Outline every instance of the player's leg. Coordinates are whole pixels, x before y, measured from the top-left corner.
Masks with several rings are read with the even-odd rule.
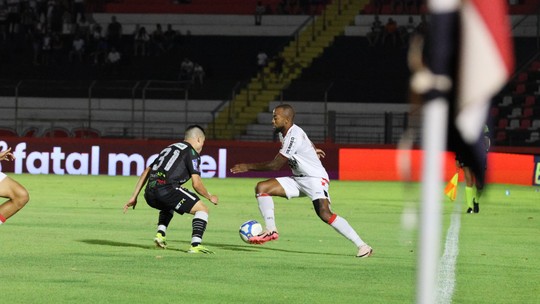
[[[157,247],[166,248],[167,244],[166,239],[166,234],[167,228],[172,219],[174,215],[174,210],[160,210],[158,220],[158,224],[156,236],[155,235],[154,241]]]
[[[340,234],[355,244],[359,250],[357,256],[363,258],[372,255],[373,249],[363,241],[358,234],[346,219],[332,212],[330,206],[330,202],[328,192],[328,182],[321,182],[316,179],[307,183],[301,183],[302,189],[312,200],[315,211],[321,220],[331,226]],[[320,197],[322,193],[327,197]]]
[[[283,188],[280,184],[276,179],[270,179],[257,183],[255,189],[256,197],[261,215],[265,222],[265,226],[267,231],[277,231],[275,220],[274,209],[274,202],[272,196],[285,196],[285,192]]]
[[[484,187],[484,183],[483,178],[476,178],[476,175],[475,177],[475,185],[476,189],[474,198],[473,199],[473,212],[475,213],[479,213],[479,209],[480,199],[482,195]]]
[[[474,186],[474,177],[471,168],[466,166],[467,167],[463,167],[463,169],[465,180],[465,197],[467,205],[468,208],[466,212],[469,213],[473,213],[473,201],[475,193]]]
[[[26,189],[20,184],[14,180],[4,174],[0,172],[0,197],[8,198],[9,199],[0,205],[0,224],[4,223],[8,219],[24,207],[29,200],[29,195]]]
[[[192,222],[192,232],[191,247],[187,253],[201,253],[210,254],[214,253],[202,245],[201,245],[204,234],[207,226],[208,220],[209,211],[207,207],[203,202],[199,200],[193,206],[189,212],[191,214],[194,216]]]
[[[278,239],[279,235],[277,229],[275,220],[273,196],[287,197],[286,191],[278,179],[273,178],[257,183],[255,189],[256,197],[261,215],[265,222],[265,230],[260,235],[250,238],[248,242],[255,244],[262,244],[269,241]],[[283,180],[288,178],[279,178]]]

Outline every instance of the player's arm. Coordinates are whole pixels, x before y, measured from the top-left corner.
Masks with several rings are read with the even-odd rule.
[[[147,181],[149,176],[148,176],[151,169],[151,167],[147,167],[143,172],[139,178],[138,180],[131,198],[128,201],[123,207],[124,213],[132,206],[134,210],[137,203],[137,199],[140,192]]]
[[[191,177],[193,189],[200,195],[204,197],[214,204],[215,205],[217,205],[219,200],[217,196],[209,193],[203,183],[202,180],[201,176],[198,174],[192,174]]]
[[[233,174],[240,173],[250,171],[275,171],[280,169],[287,163],[288,159],[280,153],[278,153],[273,160],[265,162],[257,163],[243,163],[234,165],[230,170]]]
[[[2,151],[0,153],[0,161],[1,161],[5,160],[10,161],[14,160],[14,156],[13,155],[10,151],[11,151],[11,148],[6,149],[8,150]]]

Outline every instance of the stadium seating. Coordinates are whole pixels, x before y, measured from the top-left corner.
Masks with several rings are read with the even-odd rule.
[[[254,14],[255,10],[256,1],[250,0],[222,0],[218,1],[212,0],[202,0],[180,1],[175,2],[170,0],[155,0],[151,1],[143,0],[121,0],[119,1],[110,1],[103,6],[103,12],[112,13],[147,13],[202,14],[228,14],[247,15]],[[271,11],[275,11],[280,0],[265,0],[264,3]],[[183,2],[190,2],[188,3],[181,3]]]
[[[71,132],[67,129],[59,127],[55,127],[47,129],[43,132],[42,137],[61,138],[63,138],[72,137],[72,136]]]
[[[10,128],[3,127],[1,128],[0,129],[0,138],[5,137],[17,137],[18,135],[18,134],[15,130]]]
[[[99,130],[91,128],[85,127],[81,127],[83,128],[73,128],[71,132],[75,138],[97,138],[101,137],[101,133]]]

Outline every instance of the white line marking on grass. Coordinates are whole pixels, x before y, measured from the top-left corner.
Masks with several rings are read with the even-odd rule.
[[[455,278],[456,262],[459,251],[459,236],[461,212],[460,203],[456,202],[454,211],[451,216],[451,221],[450,226],[448,229],[445,245],[445,249],[439,264],[437,298],[437,303],[442,304],[448,304],[452,303],[452,298],[455,286]]]

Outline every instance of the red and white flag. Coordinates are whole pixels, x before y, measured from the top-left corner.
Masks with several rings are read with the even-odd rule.
[[[468,0],[461,3],[461,26],[460,57],[458,77],[459,81],[458,85],[456,126],[464,140],[470,144],[475,142],[481,135],[489,110],[490,102],[508,80],[514,68],[514,60],[511,34],[507,12],[507,0]]]

